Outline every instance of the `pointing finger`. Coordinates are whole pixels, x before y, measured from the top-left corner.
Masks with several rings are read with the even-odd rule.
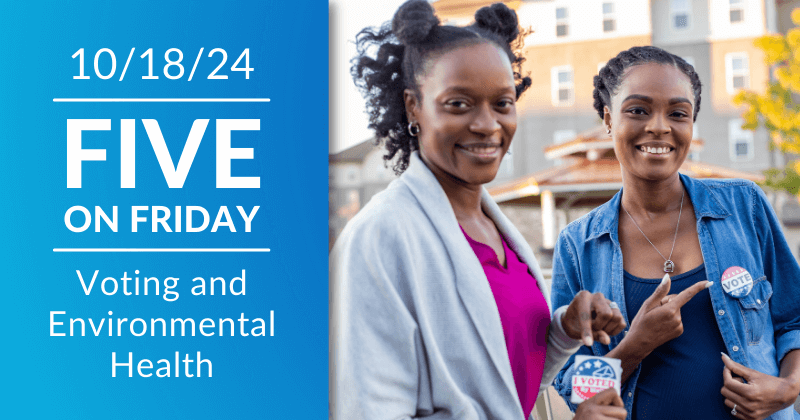
[[[642,305],[642,309],[645,309],[646,313],[654,307],[659,306],[662,299],[668,295],[671,285],[671,280],[669,274],[665,274],[661,282],[650,297],[649,296]]]
[[[584,344],[590,348],[593,344],[592,323],[591,314],[591,295],[585,293],[575,297],[580,297],[577,303],[578,307],[579,322],[581,334],[581,339]]]
[[[714,282],[705,281],[701,281],[696,283],[683,291],[674,298],[670,300],[670,303],[676,305],[679,309],[686,304],[690,300],[698,293],[703,290],[712,286]]]

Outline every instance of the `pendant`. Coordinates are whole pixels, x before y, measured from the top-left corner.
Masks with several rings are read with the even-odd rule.
[[[673,261],[669,260],[666,260],[664,264],[664,268],[663,269],[665,273],[672,273],[674,270],[674,265]]]

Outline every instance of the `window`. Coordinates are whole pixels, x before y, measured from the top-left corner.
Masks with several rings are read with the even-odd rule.
[[[558,106],[568,106],[573,104],[574,100],[574,95],[573,70],[571,66],[560,66],[551,68],[551,92],[553,105]]]
[[[615,31],[616,27],[616,23],[614,11],[614,3],[608,2],[602,4],[603,16],[603,32],[611,32]]]
[[[553,132],[553,144],[560,144],[576,139],[576,131],[571,129],[565,130],[557,130]]]
[[[742,52],[740,53],[732,53],[726,54],[726,86],[729,94],[733,94],[740,89],[746,89],[750,87],[749,74],[749,59],[747,53]]]
[[[567,36],[569,32],[568,17],[568,9],[565,7],[560,7],[556,9],[556,33],[557,37],[563,37]]]
[[[678,30],[685,30],[690,28],[691,18],[691,0],[670,0],[670,19],[673,29]]]
[[[744,0],[729,0],[730,10],[730,22],[731,24],[743,22],[744,20]]]
[[[729,134],[730,156],[732,162],[742,162],[752,160],[754,156],[753,137],[753,132],[749,130],[745,130],[741,128],[743,121],[742,119],[733,119],[729,121]]]

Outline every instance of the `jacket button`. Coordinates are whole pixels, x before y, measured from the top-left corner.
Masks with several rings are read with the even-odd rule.
[[[758,299],[755,301],[759,304],[761,304],[761,301],[762,300]]]
[[[629,392],[628,395],[628,397],[632,397],[632,392]]]
[[[737,346],[733,346],[732,348],[734,352],[735,352],[739,351],[739,347]]]
[[[719,310],[718,313],[721,317],[722,316],[725,314],[725,311],[723,310]]]

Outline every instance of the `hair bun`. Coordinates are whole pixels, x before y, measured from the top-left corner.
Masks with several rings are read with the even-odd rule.
[[[439,19],[435,16],[433,7],[426,0],[409,0],[401,6],[395,14],[392,21],[392,31],[399,41],[407,45],[420,43],[428,37],[432,29],[439,24]]]
[[[501,36],[506,42],[511,43],[518,37],[520,33],[518,20],[516,12],[502,3],[496,3],[492,5],[484,7],[478,10],[475,15],[475,25],[480,28],[496,33]]]

